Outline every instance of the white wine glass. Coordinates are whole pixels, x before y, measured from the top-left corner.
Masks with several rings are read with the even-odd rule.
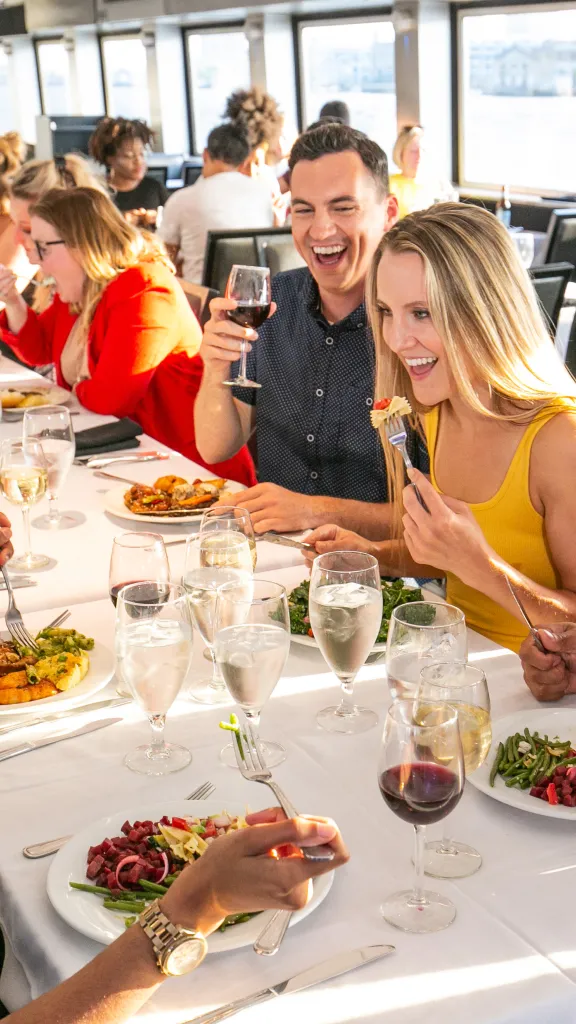
[[[124,758],[124,762],[131,770],[143,774],[158,776],[181,770],[192,761],[192,753],[185,747],[164,741],[164,732],[166,715],[181,690],[190,666],[193,640],[188,601],[184,589],[178,585],[150,580],[131,584],[121,589],[117,596],[116,619],[116,649],[119,673],[126,682],[135,701],[147,715],[152,729],[152,744],[138,747]]]
[[[227,311],[227,318],[243,327],[257,330],[269,316],[271,304],[271,289],[270,272],[268,268],[238,265],[232,265],[226,288],[226,297],[235,300],[237,304],[235,309]],[[260,384],[247,378],[246,357],[246,342],[242,338],[240,365],[238,375],[233,379],[224,381],[224,385],[260,388]]]
[[[229,692],[253,727],[255,735],[259,736],[260,718],[263,707],[279,681],[288,656],[290,643],[290,622],[287,594],[284,587],[274,582],[250,580],[226,583],[219,587],[217,593],[214,645],[216,659]],[[287,757],[284,747],[277,742],[261,741],[262,752],[267,767],[275,767]],[[231,767],[237,767],[232,744],[228,744],[221,752],[221,761]]]
[[[45,493],[47,484],[47,466],[41,444],[36,441],[28,441],[4,440],[0,450],[0,489],[10,503],[21,507],[23,522],[25,551],[23,555],[13,557],[10,561],[10,567],[19,571],[32,571],[48,565],[50,560],[47,555],[32,553],[30,526],[30,507],[42,499]]]
[[[230,506],[217,506],[204,512],[199,528],[199,562],[202,567],[226,567],[254,571],[257,563],[256,542],[250,513],[245,508]]]
[[[391,616],[387,640],[386,663],[388,686],[392,700],[415,697],[418,691],[421,671],[425,666],[437,661],[467,662],[467,634],[465,616],[459,608],[445,603],[432,601],[422,601],[401,605],[394,609]]]
[[[379,565],[374,557],[364,552],[352,551],[339,551],[321,554],[313,561],[310,586],[309,607],[310,624],[315,638],[326,661],[341,683],[342,697],[340,705],[327,707],[318,713],[317,720],[320,726],[330,732],[355,734],[366,731],[376,725],[378,719],[375,711],[354,705],[353,688],[355,677],[372,649],[381,626],[383,605]]]
[[[49,512],[35,520],[34,525],[42,529],[67,529],[77,527],[82,521],[82,517],[60,512],[58,505],[58,494],[72,465],[75,453],[75,438],[69,410],[59,405],[26,409],[23,420],[23,440],[37,440],[42,446],[47,466],[47,494],[49,505]]]
[[[486,677],[482,670],[469,664],[439,662],[428,666],[421,671],[418,702],[424,713],[439,703],[448,704],[457,714],[463,753],[466,778],[483,764],[490,750],[492,739],[489,692]],[[427,875],[443,878],[457,878],[466,877],[476,872],[482,864],[482,858],[479,852],[469,845],[453,841],[445,834],[442,840],[426,843],[423,869]]]

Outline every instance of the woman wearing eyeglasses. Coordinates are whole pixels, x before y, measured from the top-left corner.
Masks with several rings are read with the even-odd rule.
[[[54,280],[56,293],[53,302],[41,316],[31,311],[16,290],[14,274],[0,267],[0,299],[7,305],[0,319],[3,340],[28,364],[55,363],[58,384],[74,391],[82,404],[95,413],[136,419],[146,433],[204,466],[194,441],[193,406],[202,376],[202,363],[198,354],[202,332],[174,275],[172,267],[160,243],[127,223],[108,197],[91,187],[50,191],[30,209],[31,239],[43,272]],[[209,470],[248,484],[255,482],[252,462],[245,448],[236,457]]]

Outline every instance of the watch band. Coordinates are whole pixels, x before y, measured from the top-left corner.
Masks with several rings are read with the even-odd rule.
[[[147,936],[151,941],[157,960],[158,965],[163,973],[167,973],[164,963],[164,955],[168,948],[177,940],[186,937],[194,938],[196,936],[204,941],[203,936],[188,929],[182,928],[172,923],[161,910],[158,898],[138,917],[138,922]]]

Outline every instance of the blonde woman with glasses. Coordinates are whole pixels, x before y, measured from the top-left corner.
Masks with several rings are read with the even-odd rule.
[[[470,627],[516,652],[527,634],[507,585],[508,576],[520,589],[531,619],[546,623],[576,618],[576,547],[573,541],[576,507],[576,383],[556,356],[530,280],[506,231],[491,214],[477,207],[447,203],[410,215],[383,237],[373,261],[367,299],[377,352],[377,397],[406,396],[414,411],[414,423],[425,435],[430,453],[431,480],[414,470],[409,479],[419,488],[429,511],[422,509],[411,486],[405,487],[403,464],[384,440],[399,537],[372,543],[332,525],[319,528],[308,537],[318,552],[353,547],[377,554],[383,572],[409,576],[446,576],[448,601],[463,609]]]

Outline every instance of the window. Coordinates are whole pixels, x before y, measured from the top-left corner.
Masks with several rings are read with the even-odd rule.
[[[146,50],[141,38],[132,36],[102,38],[102,47],[107,113],[112,117],[138,118],[148,122],[150,118]]]
[[[0,44],[0,135],[15,128],[15,119],[12,112],[12,98],[8,63],[9,58]]]
[[[250,87],[249,43],[242,29],[189,32],[187,37],[194,134],[194,152],[201,153],[205,147],[208,134],[218,124],[222,122],[227,98],[234,90]]]
[[[467,183],[497,185],[507,184],[518,189],[566,193],[576,192],[576,134],[573,127],[576,122],[576,10],[539,8],[520,12],[464,11],[459,12],[460,67],[460,180]]]
[[[299,26],[299,39],[303,128],[318,118],[321,107],[329,100],[342,100],[349,105],[352,126],[363,131],[390,153],[396,137],[396,108],[394,54],[394,30],[391,21],[380,17],[352,20],[301,22]]]
[[[73,107],[71,89],[69,55],[62,41],[45,41],[37,43],[37,52],[43,113],[50,115],[72,115]]]

